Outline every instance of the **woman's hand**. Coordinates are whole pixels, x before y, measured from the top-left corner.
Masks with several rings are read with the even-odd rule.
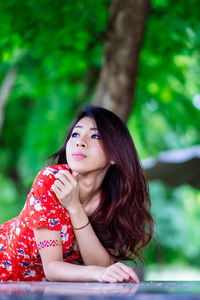
[[[79,173],[75,172],[74,171],[72,175],[69,171],[62,170],[55,174],[56,179],[54,183],[51,187],[53,191],[56,195],[58,199],[65,208],[69,211],[75,207],[80,205],[79,194],[79,186],[76,179]]]
[[[100,282],[108,282],[112,283],[123,282],[130,282],[139,283],[139,280],[136,274],[131,267],[119,262],[116,263],[106,268],[102,268],[98,269],[98,271],[97,280]]]

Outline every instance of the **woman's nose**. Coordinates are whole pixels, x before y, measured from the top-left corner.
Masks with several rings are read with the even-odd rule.
[[[76,145],[77,147],[81,147],[85,148],[86,146],[85,142],[81,141],[77,142]]]

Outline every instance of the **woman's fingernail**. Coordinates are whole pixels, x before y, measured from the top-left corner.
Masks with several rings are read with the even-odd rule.
[[[79,175],[78,174],[77,172],[73,172],[72,175],[75,179],[77,179],[75,178]]]

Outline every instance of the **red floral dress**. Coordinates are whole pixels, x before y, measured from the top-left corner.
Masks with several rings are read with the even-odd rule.
[[[33,229],[42,227],[61,232],[62,245],[63,249],[63,257],[65,262],[81,261],[80,253],[77,251],[73,251],[74,239],[74,235],[68,212],[66,210],[60,203],[51,189],[51,185],[54,183],[55,179],[54,175],[60,170],[68,170],[67,165],[65,164],[47,167],[41,170],[36,177],[27,199],[26,203],[19,216],[7,222],[0,225],[0,281],[40,281],[45,280],[41,259],[35,239]]]

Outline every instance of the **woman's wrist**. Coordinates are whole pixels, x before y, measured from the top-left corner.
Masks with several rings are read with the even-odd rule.
[[[102,282],[101,276],[103,273],[103,272],[106,268],[107,267],[95,266],[87,266],[88,270],[88,272],[91,276],[91,280],[93,281]]]
[[[83,228],[87,227],[89,225],[89,221],[88,217],[83,208],[81,204],[81,203],[70,208],[68,211],[71,221],[73,228],[76,230],[76,228],[78,228],[77,230]]]
[[[80,214],[83,209],[83,208],[80,202],[76,202],[78,203],[75,203],[72,205],[66,208],[70,216],[75,216]]]

